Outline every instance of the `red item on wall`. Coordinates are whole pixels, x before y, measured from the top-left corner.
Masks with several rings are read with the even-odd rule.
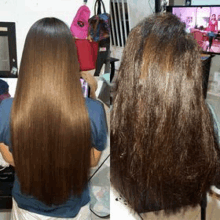
[[[96,68],[96,63],[98,52],[98,43],[96,42],[90,41],[86,39],[75,39],[75,43],[77,48],[78,59],[80,66],[80,70],[83,71],[91,70]]]

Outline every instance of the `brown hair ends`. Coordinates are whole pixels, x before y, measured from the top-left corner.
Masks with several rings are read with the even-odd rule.
[[[58,19],[54,18],[45,18],[36,22],[29,31],[26,39],[21,62],[19,75],[15,97],[13,103],[11,118],[11,127],[13,154],[15,162],[15,168],[20,184],[22,193],[33,196],[48,205],[64,203],[71,195],[80,195],[87,184],[90,165],[90,156],[91,144],[90,123],[89,118],[81,88],[79,68],[74,40],[67,25]]]
[[[195,40],[185,32],[185,27],[176,16],[169,14],[159,14],[150,16],[137,25],[131,32],[127,41],[118,75],[116,79],[116,88],[111,115],[111,181],[114,187],[128,202],[128,204],[138,213],[163,209],[167,213],[174,213],[189,206],[195,206],[199,204],[203,196],[213,182],[219,163],[219,146],[215,140],[215,136],[212,117],[206,104],[203,95],[202,82],[203,78],[201,68],[200,51]]]

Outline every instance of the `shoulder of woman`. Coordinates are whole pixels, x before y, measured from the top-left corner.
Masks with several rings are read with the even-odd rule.
[[[101,101],[89,98],[86,98],[85,100],[87,108],[90,109],[97,111],[99,111],[103,109],[104,107],[104,106]]]
[[[13,98],[9,98],[5,99],[2,101],[0,105],[2,109],[10,110],[13,102]]]
[[[86,98],[86,105],[87,107],[90,120],[96,124],[97,126],[101,126],[100,129],[104,129],[103,126],[106,127],[106,115],[103,103],[100,101],[89,98]]]

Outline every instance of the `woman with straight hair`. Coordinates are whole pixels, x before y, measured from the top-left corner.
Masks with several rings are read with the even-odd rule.
[[[12,192],[13,202],[12,219],[54,219],[58,218],[79,219],[90,219],[88,179],[91,166],[96,166],[101,155],[101,151],[105,149],[107,134],[106,118],[103,105],[98,101],[83,97],[80,79],[79,67],[74,40],[69,29],[65,23],[55,18],[45,18],[36,22],[30,29],[27,35],[23,52],[17,86],[14,100],[10,99],[4,100],[0,107],[0,149],[6,161],[15,166],[15,180]],[[9,146],[10,153],[5,147]]]
[[[118,193],[133,210],[137,213],[142,213],[153,211],[164,210],[166,214],[173,214],[189,207],[195,207],[201,202],[203,195],[209,190],[219,168],[219,159],[220,153],[212,115],[203,95],[203,78],[201,66],[200,49],[192,36],[186,33],[184,24],[175,16],[171,14],[151,15],[145,19],[132,30],[126,43],[122,60],[115,84],[115,93],[111,115],[111,180],[113,191]],[[115,205],[120,204],[120,198],[113,199]],[[111,210],[113,218],[114,209],[112,204]]]

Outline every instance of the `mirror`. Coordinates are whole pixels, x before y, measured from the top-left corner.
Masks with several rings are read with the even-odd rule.
[[[0,36],[0,71],[10,71],[9,54],[9,50],[8,37],[6,36]]]
[[[16,42],[15,29],[15,23],[13,22],[0,22],[0,77],[5,78],[16,78],[18,77],[17,64]]]

